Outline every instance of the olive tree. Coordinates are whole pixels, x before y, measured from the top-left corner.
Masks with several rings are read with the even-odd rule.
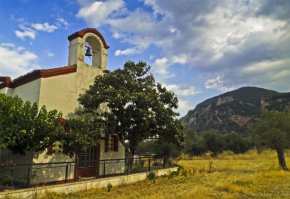
[[[281,112],[275,111],[263,110],[261,114],[260,118],[251,125],[251,128],[254,133],[259,136],[262,142],[263,142],[269,147],[275,150],[276,150],[278,159],[279,166],[284,170],[288,170],[285,158],[284,150],[288,147],[290,146],[290,112]]]

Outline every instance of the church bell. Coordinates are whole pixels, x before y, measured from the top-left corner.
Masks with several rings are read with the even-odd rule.
[[[92,55],[91,48],[87,46],[86,53],[85,51],[85,56],[91,57]]]

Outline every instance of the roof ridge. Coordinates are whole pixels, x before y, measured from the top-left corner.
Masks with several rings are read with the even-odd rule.
[[[105,38],[103,36],[97,29],[93,28],[85,28],[87,29],[83,29],[72,34],[68,36],[68,40],[70,41],[78,37],[83,38],[85,34],[89,33],[93,33],[99,36],[102,42],[103,42],[103,46],[107,49],[111,47],[106,43],[106,42]]]
[[[7,87],[11,88],[15,88],[40,78],[44,78],[61,75],[72,73],[77,71],[77,66],[75,65],[71,65],[73,66],[66,66],[57,68],[45,69],[37,69],[23,75],[16,78],[11,81],[11,79],[9,76],[10,82],[4,81],[2,82],[4,83],[0,84],[0,89]],[[1,75],[0,77],[1,79]]]

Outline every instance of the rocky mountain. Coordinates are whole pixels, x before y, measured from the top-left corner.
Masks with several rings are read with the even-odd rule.
[[[270,104],[274,103],[275,96],[282,96],[281,93],[271,90],[261,88],[253,87],[243,87],[233,91],[227,92],[218,96],[208,99],[197,105],[195,109],[188,112],[181,120],[187,127],[196,129],[198,131],[202,131],[212,129],[214,129],[220,132],[227,132],[234,131],[243,132],[247,123],[258,114],[262,107],[262,101],[265,106],[270,106]],[[265,99],[273,99],[268,101]]]
[[[290,110],[290,93],[281,93],[283,94],[276,95],[270,98],[264,99],[262,101],[262,107],[267,109],[270,110],[276,110],[281,111]]]

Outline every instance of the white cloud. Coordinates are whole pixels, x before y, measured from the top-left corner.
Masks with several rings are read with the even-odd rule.
[[[45,51],[45,52],[48,58],[49,57],[53,57],[54,55],[55,54],[50,51],[46,50]]]
[[[33,40],[35,39],[38,32],[46,32],[51,33],[62,27],[62,28],[66,28],[70,25],[69,24],[64,18],[57,18],[55,24],[51,24],[47,22],[39,23],[33,23],[29,24],[26,22],[21,23],[18,27],[19,27],[20,30],[16,30],[15,33],[18,38],[22,39],[29,38]]]
[[[155,70],[158,74],[159,75],[163,78],[170,78],[174,76],[174,74],[170,72],[169,71],[170,67],[175,64],[186,64],[188,59],[187,55],[183,54],[179,55],[172,56],[171,58],[164,57],[158,58],[154,61],[153,65],[155,69]]]
[[[20,26],[20,29],[22,30],[16,30],[15,33],[18,38],[22,39],[22,40],[26,38],[26,37],[31,39],[34,40],[36,36],[36,32],[30,28],[24,27],[25,26]]]
[[[38,31],[49,32],[53,32],[59,28],[55,25],[50,25],[49,23],[45,22],[43,23],[32,23],[29,28],[28,25],[20,24],[19,27],[20,30],[16,30],[15,33],[17,37],[23,40],[26,38],[31,38],[29,39],[34,40],[36,37]]]
[[[1,45],[2,47],[11,48],[15,47],[15,45],[11,43],[1,43]]]
[[[55,25],[52,25],[46,22],[42,23],[33,23],[32,22],[31,27],[38,31],[49,32],[53,32],[59,28]]]
[[[77,14],[77,16],[84,19],[90,23],[91,24],[98,27],[99,26],[104,22],[106,18],[117,10],[121,9],[124,4],[123,0],[110,0],[106,1],[97,1],[93,2],[87,1],[84,2],[84,1],[81,2],[83,6],[79,11]]]
[[[179,96],[192,96],[197,94],[201,92],[196,88],[193,86],[182,86],[174,84],[163,84],[163,86],[165,86],[168,90],[172,91]]]
[[[156,72],[164,78],[168,78],[173,76],[173,74],[171,74],[168,70],[170,66],[168,59],[165,57],[161,57],[163,58],[159,58],[154,61],[153,65],[155,68]]]
[[[183,54],[179,55],[177,55],[173,56],[173,63],[180,64],[186,64],[188,60],[188,59],[187,55]]]
[[[255,63],[253,63],[244,67],[241,71],[246,74],[252,74],[261,73],[267,71],[273,71],[273,72],[278,70],[278,71],[282,68],[288,68],[290,71],[290,59],[282,59],[278,60],[265,60]]]
[[[177,111],[179,112],[180,116],[181,117],[185,115],[189,110],[193,109],[193,108],[188,101],[184,100],[179,100],[178,103],[178,107]]]
[[[214,78],[210,79],[205,82],[205,87],[208,89],[213,89],[217,90],[226,91],[233,90],[233,87],[227,87],[224,85],[223,78],[221,75],[218,75]]]
[[[254,85],[266,83],[269,88],[277,88],[285,86],[288,81],[288,70],[283,67],[276,67],[270,65],[288,58],[290,53],[290,21],[288,17],[289,4],[266,10],[270,14],[259,14],[259,10],[270,1],[254,0],[247,1],[241,0],[232,1],[222,0],[218,1],[206,0],[198,1],[186,0],[174,1],[152,0],[142,0],[147,8],[126,9],[126,4],[120,0],[99,1],[85,0],[79,0],[81,7],[77,16],[83,19],[89,24],[97,26],[107,25],[115,38],[132,46],[128,49],[115,51],[119,55],[127,55],[141,52],[152,46],[159,48],[161,53],[152,65],[155,70],[162,78],[174,77],[174,72],[169,70],[175,64],[181,64],[209,76],[216,74],[221,74],[204,82],[206,88],[213,89],[227,90],[242,84]],[[282,80],[269,81],[270,73],[274,71]],[[258,63],[260,69],[251,69],[250,67],[256,67]],[[114,10],[108,4],[115,5]],[[283,17],[279,17],[280,13],[284,13]],[[268,65],[266,60],[270,60]],[[250,70],[254,72],[246,72]]]
[[[20,46],[18,47],[13,44],[6,43],[2,43],[1,45],[0,43],[0,74],[6,76],[10,76],[14,78],[16,77],[24,74],[31,70],[35,64],[37,60],[37,55],[32,52],[27,50],[23,47]]]
[[[64,26],[62,27],[66,28],[70,25],[64,18],[60,17],[61,18],[57,18],[57,22],[61,24],[58,24],[58,26]]]
[[[124,55],[128,55],[135,54],[141,51],[135,48],[128,48],[124,50],[119,50],[119,49],[115,51],[115,55],[117,56]]]

